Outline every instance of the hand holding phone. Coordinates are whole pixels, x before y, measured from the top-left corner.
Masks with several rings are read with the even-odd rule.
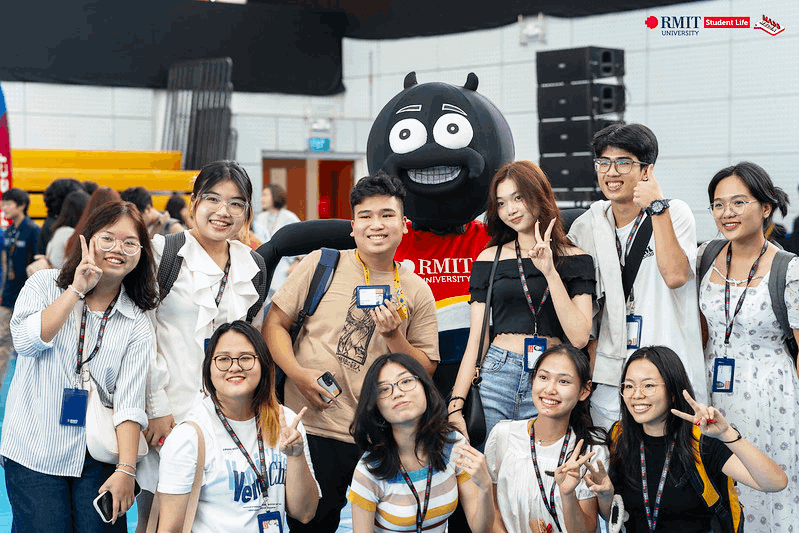
[[[333,376],[330,372],[326,372],[317,379],[317,383],[335,397],[341,394],[341,389],[339,385]],[[320,394],[323,400],[329,403],[333,401],[331,399]]]
[[[113,494],[107,490],[97,496],[93,501],[94,506],[104,523],[111,523],[114,515],[113,508]],[[141,488],[138,483],[134,480],[134,499],[141,493]]]

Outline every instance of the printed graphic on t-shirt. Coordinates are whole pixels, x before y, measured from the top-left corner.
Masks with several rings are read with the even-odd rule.
[[[344,331],[338,342],[336,353],[340,363],[356,372],[360,372],[367,357],[367,349],[376,327],[368,308],[357,308],[356,303],[356,291],[354,289],[345,321]]]
[[[242,455],[241,460],[237,459],[225,459],[225,463],[228,473],[228,483],[232,496],[232,503],[239,506],[243,509],[259,509],[261,505],[261,486],[250,464]],[[266,479],[268,487],[272,487],[276,485],[285,485],[286,475],[286,456],[269,449],[265,449],[265,458],[267,466],[267,474]],[[233,456],[237,453],[241,455],[237,446],[225,451],[225,455]],[[257,452],[253,459],[257,464],[261,464]]]
[[[654,256],[654,251],[650,245],[647,245],[643,255],[643,259],[645,259]]]

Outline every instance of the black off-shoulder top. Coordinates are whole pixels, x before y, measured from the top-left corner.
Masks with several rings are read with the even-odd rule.
[[[491,303],[493,328],[494,335],[505,333],[516,333],[533,335],[534,329],[533,314],[525,297],[519,275],[517,259],[499,260],[496,271]],[[557,269],[570,297],[580,294],[594,294],[595,288],[594,261],[588,253],[563,257],[560,265]],[[471,302],[485,302],[487,293],[492,261],[475,261],[472,266],[470,281]],[[558,319],[550,295],[538,315],[538,336],[554,337],[565,341],[563,329]],[[533,264],[529,258],[523,258],[522,263],[530,295],[536,310],[547,286],[544,276]]]

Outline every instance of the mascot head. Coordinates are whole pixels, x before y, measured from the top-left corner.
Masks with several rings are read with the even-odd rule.
[[[452,232],[484,212],[489,183],[496,171],[514,158],[514,145],[510,129],[505,119],[493,103],[477,92],[478,77],[470,72],[463,88],[439,82],[418,84],[412,71],[405,78],[403,91],[390,100],[379,113],[370,131],[367,149],[367,159],[370,175],[381,169],[401,178],[407,190],[405,211],[416,227],[437,232]]]

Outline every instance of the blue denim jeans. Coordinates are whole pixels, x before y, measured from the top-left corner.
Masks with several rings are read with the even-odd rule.
[[[485,414],[487,435],[500,420],[517,420],[531,418],[537,416],[537,411],[532,401],[531,388],[532,382],[530,373],[524,371],[523,355],[496,347],[491,344],[484,359],[481,373],[482,381],[480,388],[480,394]]]
[[[42,532],[55,533],[86,533],[105,532],[123,533],[127,531],[125,516],[119,517],[114,525],[103,523],[93,504],[93,500],[99,495],[98,490],[115,469],[114,465],[102,463],[95,460],[87,453],[83,471],[80,478],[50,475],[37,472],[7,458],[3,458],[8,497],[11,504],[13,518],[12,533]]]

